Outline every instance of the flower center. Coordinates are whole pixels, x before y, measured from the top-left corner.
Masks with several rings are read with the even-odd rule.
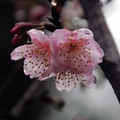
[[[75,50],[76,46],[77,48],[77,43],[75,38],[75,34],[74,33],[70,33],[67,38],[68,40],[69,52],[69,53],[74,50]]]

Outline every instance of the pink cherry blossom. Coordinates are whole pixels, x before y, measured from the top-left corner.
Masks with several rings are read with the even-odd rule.
[[[27,32],[31,38],[32,44],[28,44],[21,46],[17,47],[11,54],[11,59],[14,60],[18,60],[24,58],[24,72],[25,74],[30,76],[30,78],[37,78],[40,80],[44,80],[49,77],[51,76],[55,76],[56,78],[56,86],[59,91],[60,91],[64,90],[69,91],[73,88],[80,82],[81,82],[86,86],[90,88],[95,84],[94,82],[95,78],[93,74],[94,67],[95,68],[98,64],[98,63],[102,62],[102,57],[103,59],[104,54],[102,50],[99,45],[95,42],[93,34],[90,30],[86,29],[81,29],[73,31],[70,31],[66,29],[59,29],[53,32],[50,37],[47,37],[43,32],[39,30],[32,29]]]
[[[93,34],[90,30],[86,29],[82,29],[76,30],[72,32],[67,30],[68,29],[59,29],[54,32],[51,37],[52,48],[53,56],[55,64],[55,65],[60,67],[59,69],[66,71],[68,69],[69,69],[71,73],[75,73],[76,74],[80,73],[88,75],[90,75],[95,67],[96,67],[98,63],[102,62],[102,58],[104,54],[102,50],[98,44],[97,44],[93,38]]]
[[[102,50],[98,44],[95,41],[93,37],[93,33],[90,30],[86,29],[81,29],[73,31],[72,32],[67,30],[68,29],[59,29],[55,31],[54,31],[50,38],[51,40],[52,51],[54,64],[54,71],[57,75],[56,76],[56,85],[58,90],[64,90],[68,91],[72,89],[75,85],[76,87],[77,82],[80,81],[84,84],[89,87],[93,86],[94,82],[94,76],[92,73],[94,69],[98,64],[98,63],[102,62],[102,57],[103,59],[104,54]]]
[[[24,61],[24,72],[25,74],[30,76],[30,78],[38,78],[40,80],[44,79],[44,78],[49,76],[50,75],[53,68],[52,65],[52,59],[50,46],[49,41],[49,39],[42,31],[38,30],[32,29],[27,32],[30,36],[32,41],[32,44],[28,44],[21,46],[17,47],[11,54],[11,59],[14,60],[18,60],[22,58],[26,59]]]

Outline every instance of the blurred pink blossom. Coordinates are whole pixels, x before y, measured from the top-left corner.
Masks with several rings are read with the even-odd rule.
[[[43,17],[47,14],[48,10],[43,6],[42,5],[38,5],[34,7],[33,7],[30,12],[29,15],[29,21],[33,23],[39,23],[42,17]]]

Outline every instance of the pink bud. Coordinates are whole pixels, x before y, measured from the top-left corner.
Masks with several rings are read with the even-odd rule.
[[[33,27],[33,24],[32,23],[24,22],[20,22],[16,24],[15,25],[15,26],[10,32],[14,34],[20,34],[24,33]]]

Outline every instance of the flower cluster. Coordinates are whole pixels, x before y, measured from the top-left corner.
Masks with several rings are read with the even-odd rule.
[[[43,31],[34,29],[32,29],[28,31],[27,32],[31,39],[32,43],[33,44],[28,44],[21,46],[17,47],[11,54],[11,59],[13,60],[17,60],[23,58],[25,59],[23,69],[24,67],[24,72],[25,74],[30,76],[30,78],[36,78],[39,80],[44,80],[49,77],[54,76],[55,76],[56,80],[55,79],[57,89],[61,91],[64,90],[69,91],[77,85],[80,81],[85,85],[89,87],[91,87],[94,85],[94,81],[95,77],[94,78],[93,72],[94,68],[100,63],[102,62],[102,59],[104,55],[103,51],[97,43],[95,42],[93,34],[90,30],[86,29],[81,29],[73,31],[70,31],[66,29],[58,29],[53,32],[49,37],[45,35]]]

